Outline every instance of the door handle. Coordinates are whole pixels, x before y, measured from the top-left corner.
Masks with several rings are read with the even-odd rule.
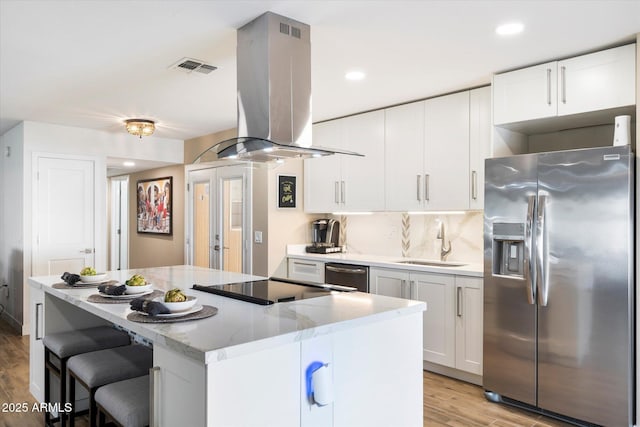
[[[551,71],[553,71],[549,68],[548,67],[546,71],[547,77],[546,76],[547,90],[547,104],[550,105],[551,105]]]
[[[566,67],[562,65],[561,70],[561,80],[562,98],[562,103],[566,105]]]
[[[36,311],[35,312],[35,339],[37,340],[41,340],[42,338],[42,332],[40,327],[41,321],[41,312],[43,305],[43,303],[37,303],[35,307]]]
[[[425,195],[424,197],[425,201],[429,201],[430,199],[429,192],[430,176],[429,174],[425,174],[425,183],[424,188],[425,186],[424,192],[425,190]]]
[[[536,203],[536,195],[532,195],[528,197],[528,203],[525,227],[524,246],[524,270],[527,293],[527,299],[529,304],[535,304],[535,288],[533,284],[535,281],[535,273],[534,264],[532,264],[533,247],[532,234],[532,228],[534,219]]]
[[[333,272],[351,274],[365,274],[367,270],[358,268],[353,269],[336,267],[327,265],[325,268],[329,271]]]
[[[474,169],[472,172],[472,198],[473,200],[477,200],[477,173]]]
[[[462,287],[457,287],[456,290],[456,309],[457,315],[458,317],[462,317]]]
[[[417,194],[416,192],[417,201],[420,202],[421,200],[421,176],[419,173],[416,178],[416,188]]]
[[[94,253],[94,250],[91,248],[86,248],[81,250],[78,252],[86,254],[90,254]]]
[[[548,265],[548,256],[547,252],[545,234],[545,211],[547,207],[547,195],[539,195],[538,198],[537,221],[536,236],[536,276],[538,303],[541,306],[547,306],[548,300],[548,273],[547,269]]]
[[[346,204],[346,186],[345,181],[341,181],[341,200],[342,204]]]
[[[340,202],[340,198],[339,192],[340,194],[339,185],[339,181],[335,181],[334,184],[334,200],[335,204],[339,204]]]

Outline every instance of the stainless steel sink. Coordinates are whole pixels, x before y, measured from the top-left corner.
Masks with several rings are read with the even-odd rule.
[[[448,267],[458,267],[468,265],[464,263],[460,263],[441,261],[431,261],[409,260],[402,260],[396,262],[401,264],[418,265],[425,266]]]

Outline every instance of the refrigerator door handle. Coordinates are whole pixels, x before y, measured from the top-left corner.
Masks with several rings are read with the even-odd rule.
[[[535,288],[534,284],[535,280],[535,270],[533,262],[532,264],[533,256],[533,239],[532,232],[536,203],[536,195],[532,195],[528,197],[528,203],[525,230],[524,243],[525,247],[524,254],[524,270],[527,292],[527,299],[529,304],[535,304]]]
[[[541,306],[547,306],[548,300],[548,288],[547,263],[547,258],[545,242],[545,212],[548,195],[538,195],[537,223],[536,234],[536,277],[538,304]]]

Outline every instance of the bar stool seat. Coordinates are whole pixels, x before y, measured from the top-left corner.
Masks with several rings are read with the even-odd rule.
[[[149,425],[150,415],[150,380],[149,375],[143,376],[106,385],[98,388],[95,394],[95,398],[97,406],[99,419],[99,427],[103,427],[105,420],[105,414],[122,427],[141,427]]]
[[[149,347],[134,345],[119,347],[81,354],[70,358],[67,363],[70,378],[74,378],[89,391],[90,400],[89,413],[91,427],[96,425],[96,409],[95,394],[98,387],[124,380],[147,375],[153,363],[153,352]],[[75,400],[75,381],[70,381],[70,400]],[[74,410],[73,407],[70,416],[70,425],[74,426]]]
[[[130,341],[129,335],[124,331],[118,330],[110,326],[100,326],[85,329],[49,334],[43,338],[45,354],[44,363],[45,385],[45,394],[44,399],[46,403],[50,403],[51,396],[50,385],[50,371],[60,378],[59,396],[62,404],[66,403],[67,362],[70,357],[80,354],[110,348],[129,345]],[[45,414],[45,425],[49,426],[57,420],[52,418],[48,410]],[[63,413],[59,418],[61,425],[65,426],[65,417]]]

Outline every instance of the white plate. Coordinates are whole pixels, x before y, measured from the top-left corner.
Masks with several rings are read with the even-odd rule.
[[[197,305],[186,311],[164,314],[159,314],[155,316],[151,316],[153,317],[162,318],[169,318],[180,317],[199,312],[203,309],[203,305]],[[144,315],[150,316],[148,313],[142,312],[138,312]]]
[[[111,295],[105,294],[101,292],[98,292],[99,295],[106,298],[123,299],[132,299],[153,293],[153,290],[149,290],[147,291],[142,293],[134,294]]]
[[[80,278],[83,283],[94,283],[99,282],[106,281],[108,277],[106,273],[98,273],[95,275],[80,275]]]

